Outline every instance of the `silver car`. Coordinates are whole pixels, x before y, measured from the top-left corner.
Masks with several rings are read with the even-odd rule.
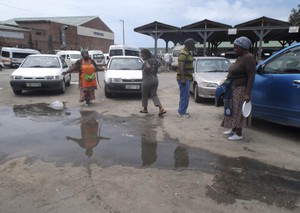
[[[227,59],[223,57],[194,57],[194,62],[193,81],[190,86],[190,90],[193,95],[195,102],[199,103],[205,99],[215,99],[215,93],[217,86],[219,86],[221,82],[223,82],[227,75],[228,70],[232,63]]]

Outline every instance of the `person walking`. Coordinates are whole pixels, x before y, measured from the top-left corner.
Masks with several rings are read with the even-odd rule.
[[[242,36],[234,40],[234,50],[236,54],[237,58],[236,62],[230,66],[227,78],[231,83],[231,101],[230,105],[232,106],[231,113],[228,115],[225,114],[224,118],[220,126],[227,128],[232,128],[229,130],[224,132],[224,134],[229,136],[228,140],[239,140],[243,139],[242,133],[242,129],[251,125],[251,113],[247,118],[242,115],[242,106],[244,101],[248,102],[252,100],[251,93],[255,77],[256,69],[256,62],[253,55],[248,51],[252,44],[250,40],[246,37]],[[224,101],[224,108],[226,103]]]
[[[170,55],[167,51],[166,53],[165,53],[163,58],[165,67],[165,71],[169,72],[170,70],[170,66],[172,59],[171,53]]]
[[[80,95],[79,102],[84,102],[85,100],[85,106],[89,106],[91,104],[91,100],[95,100],[95,90],[97,89],[96,72],[98,71],[102,71],[102,70],[98,68],[94,60],[89,58],[89,54],[87,50],[83,49],[81,52],[82,59],[76,61],[76,63],[67,70],[64,74],[70,73],[75,71],[79,72],[79,81]]]
[[[177,80],[179,87],[180,93],[180,97],[178,111],[177,116],[180,117],[188,118],[191,116],[187,112],[188,107],[189,103],[190,93],[190,83],[193,79],[192,73],[194,68],[193,65],[193,56],[191,52],[195,49],[195,44],[196,42],[191,38],[185,40],[184,45],[184,47],[180,52],[178,58],[178,63]]]
[[[158,71],[158,63],[156,59],[152,57],[152,56],[151,52],[147,49],[142,49],[141,52],[141,56],[144,61],[142,75],[142,105],[143,109],[139,111],[141,112],[139,113],[148,113],[148,100],[149,96],[151,97],[153,102],[155,106],[159,108],[159,111],[158,116],[162,115],[166,113],[166,110],[163,108],[161,103],[157,94],[158,85],[159,83],[157,75]]]

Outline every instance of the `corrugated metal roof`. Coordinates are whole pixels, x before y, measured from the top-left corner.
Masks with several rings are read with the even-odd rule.
[[[16,18],[3,21],[4,24],[14,25],[18,26],[17,22],[20,21],[49,21],[64,24],[75,26],[79,26],[83,24],[98,17],[96,16],[76,16],[72,17],[41,17],[23,18]]]
[[[5,23],[1,22],[0,25],[0,30],[6,30],[21,31],[27,31],[25,32],[29,31],[31,30],[29,30],[23,29],[19,27],[9,26],[3,24]]]

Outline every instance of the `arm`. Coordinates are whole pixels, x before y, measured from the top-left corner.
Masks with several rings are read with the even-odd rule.
[[[79,60],[77,60],[75,64],[71,66],[68,70],[63,73],[64,74],[70,73],[75,71],[79,71],[81,66],[81,61]]]
[[[246,63],[247,81],[246,93],[244,99],[247,102],[251,101],[252,98],[251,95],[252,90],[255,78],[256,68],[256,64],[255,59],[251,56],[250,55]]]

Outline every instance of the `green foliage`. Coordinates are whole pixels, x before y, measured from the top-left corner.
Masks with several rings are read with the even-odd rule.
[[[293,25],[295,26],[300,25],[300,4],[296,7],[298,7],[297,9],[293,8],[291,11],[291,13],[289,17],[289,22]]]

